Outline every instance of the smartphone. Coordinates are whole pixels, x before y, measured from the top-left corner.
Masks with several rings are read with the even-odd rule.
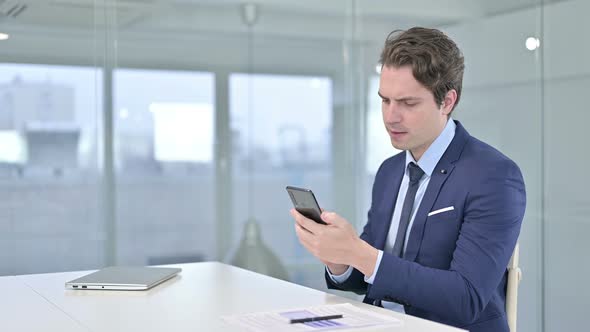
[[[308,218],[320,224],[326,224],[321,218],[321,210],[313,193],[310,189],[300,188],[291,186],[287,186],[286,189],[289,195],[296,210],[303,215]]]

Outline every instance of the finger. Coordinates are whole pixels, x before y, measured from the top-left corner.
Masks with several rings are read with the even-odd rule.
[[[311,246],[312,238],[310,237],[314,236],[311,233],[297,224],[295,224],[296,232],[298,238],[300,243],[309,251],[311,252],[312,244]]]
[[[298,224],[302,226],[303,227],[304,222],[305,216],[304,216],[296,210],[291,208],[290,213],[296,222],[296,224]]]
[[[314,234],[316,234],[321,231],[324,226],[319,224],[312,220],[304,216],[294,209],[291,210],[291,215],[295,218],[296,222],[302,227]]]
[[[297,223],[294,223],[295,230],[298,235],[299,235],[298,232],[303,232],[303,234],[313,234],[310,231],[304,228],[296,222]]]

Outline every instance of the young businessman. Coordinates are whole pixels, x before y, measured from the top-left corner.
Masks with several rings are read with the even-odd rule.
[[[378,170],[373,187],[372,200],[367,222],[360,238],[350,223],[334,212],[323,212],[322,218],[328,225],[317,224],[291,209],[297,235],[302,245],[326,265],[327,287],[365,294],[364,302],[478,332],[509,332],[505,312],[506,268],[518,238],[525,209],[526,199],[523,178],[517,165],[497,150],[471,136],[459,122],[452,120],[450,116],[460,99],[464,66],[463,56],[455,43],[439,30],[417,27],[388,35],[380,60],[382,67],[379,90],[384,124],[393,146],[404,151],[384,161]]]

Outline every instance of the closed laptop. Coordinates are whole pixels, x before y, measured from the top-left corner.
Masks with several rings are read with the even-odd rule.
[[[81,290],[91,289],[94,290],[146,290],[171,278],[177,275],[182,270],[179,268],[146,267],[130,267],[116,266],[114,267],[108,267],[68,282],[65,285],[66,289]]]

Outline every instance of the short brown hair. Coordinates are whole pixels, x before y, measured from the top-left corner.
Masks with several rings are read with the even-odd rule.
[[[411,65],[414,78],[432,92],[437,105],[441,105],[448,91],[454,89],[457,93],[457,98],[453,109],[458,104],[461,93],[464,68],[464,57],[455,42],[439,30],[419,27],[414,27],[408,30],[396,30],[390,33],[386,39],[384,47],[380,56],[380,65],[385,66],[401,67]]]

